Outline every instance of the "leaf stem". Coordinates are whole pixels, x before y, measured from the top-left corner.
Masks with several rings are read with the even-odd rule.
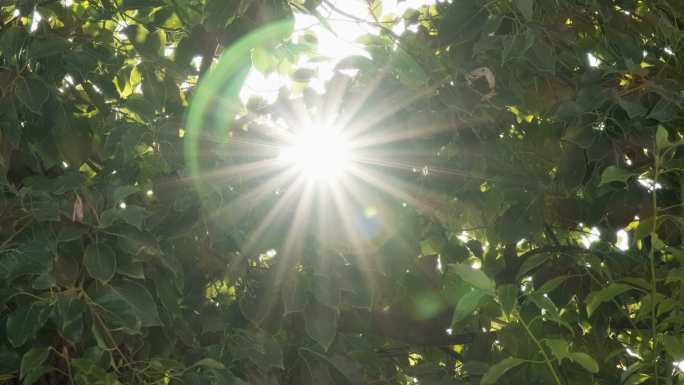
[[[525,322],[521,314],[518,311],[518,317],[522,325],[526,331],[529,336],[538,348],[541,353],[548,368],[554,378],[557,385],[563,385],[549,357],[540,342],[534,335],[527,324]]]
[[[655,242],[657,238],[657,185],[659,173],[660,159],[657,146],[654,146],[654,170],[653,189],[651,199],[653,218],[650,240],[649,255],[650,269],[651,291],[651,324],[653,357],[654,379],[654,384],[658,385],[659,381],[658,364],[658,349],[656,304],[657,284],[655,261]]]

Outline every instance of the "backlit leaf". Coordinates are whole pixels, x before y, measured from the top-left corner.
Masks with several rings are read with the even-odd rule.
[[[612,300],[616,297],[628,291],[633,289],[633,287],[629,285],[616,283],[612,283],[604,288],[600,290],[590,293],[585,300],[586,304],[586,308],[589,318],[593,313],[600,305],[604,303]]]
[[[608,183],[615,182],[620,182],[625,183],[631,178],[635,176],[635,173],[613,166],[608,166],[602,173],[600,185],[604,185]]]
[[[510,284],[506,285],[502,285],[497,288],[497,296],[503,310],[505,314],[510,315],[514,309],[517,303],[517,299],[519,288],[517,285]]]
[[[481,300],[483,298],[491,294],[481,290],[475,289],[470,291],[461,297],[458,302],[454,310],[451,324],[456,323],[464,319],[473,314],[475,310],[477,310]]]
[[[454,273],[464,281],[476,288],[479,289],[487,294],[494,295],[496,283],[487,276],[482,270],[474,269],[468,264],[451,264],[449,267],[449,271]]]

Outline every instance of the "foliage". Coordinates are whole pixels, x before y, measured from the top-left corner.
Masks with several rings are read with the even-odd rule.
[[[249,200],[267,175],[217,175],[248,157],[266,117],[288,119],[287,105],[325,111],[327,101],[306,86],[317,72],[299,63],[326,61],[315,54],[316,35],[293,36],[292,14],[307,14],[328,26],[326,18],[343,17],[327,1],[243,0],[0,0],[0,381],[11,384],[557,384],[683,384],[684,264],[683,238],[684,100],[683,2],[675,0],[452,0],[393,15],[383,14],[382,1],[368,1],[378,33],[360,38],[371,58],[354,56],[339,62],[326,90],[338,98],[341,112],[353,114],[350,125],[363,124],[370,136],[404,138],[372,148],[409,169],[377,168],[393,189],[367,188],[367,200],[377,203],[384,228],[360,246],[347,239],[322,234],[340,224],[322,222],[296,230],[300,248],[294,257],[284,253],[294,221],[290,214],[265,230],[259,224],[279,202],[273,193],[257,204]],[[207,135],[185,131],[190,102],[202,94],[198,83],[217,74],[212,62],[255,29],[283,19],[285,27],[234,61],[232,101],[248,66],[293,78],[295,86],[272,103],[254,98],[244,106],[218,99],[206,121]],[[616,247],[616,231],[625,229],[630,248]],[[601,240],[588,242],[592,226],[601,232]],[[393,28],[401,23],[409,29],[398,35]]]

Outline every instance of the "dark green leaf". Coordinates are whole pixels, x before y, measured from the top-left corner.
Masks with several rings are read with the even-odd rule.
[[[327,364],[328,368],[337,374],[338,373],[346,380],[348,384],[357,385],[366,384],[366,377],[360,364],[356,362],[352,361],[345,357],[338,355],[330,357],[311,349],[305,348],[300,348],[300,354],[308,361],[315,361],[319,363]]]
[[[544,342],[550,349],[553,356],[557,359],[559,363],[570,356],[570,347],[568,342],[564,340],[558,339],[545,339]]]
[[[284,309],[284,315],[287,315],[291,313],[300,312],[304,311],[307,301],[307,293],[302,283],[295,279],[291,279],[286,281],[281,292]]]
[[[45,83],[41,80],[33,78],[21,78],[16,84],[15,95],[24,106],[32,112],[41,115],[43,106],[48,99],[50,91]]]
[[[80,338],[82,334],[84,325],[83,320],[83,315],[85,311],[85,305],[77,295],[68,293],[59,294],[56,304],[57,322],[61,334],[73,342],[77,342]]]
[[[36,302],[31,302],[20,306],[9,315],[7,319],[6,330],[8,339],[13,346],[18,347],[22,346],[28,339],[33,337],[40,328],[44,325],[48,318],[50,308],[44,304]]]
[[[307,305],[304,312],[305,328],[308,335],[322,346],[326,350],[330,347],[337,333],[338,313],[333,309],[315,302],[308,304]]]
[[[665,99],[658,100],[658,102],[649,113],[647,116],[648,119],[653,119],[663,123],[671,121],[676,116],[673,107],[672,103],[671,103]]]
[[[90,275],[92,277],[106,283],[113,278],[117,268],[117,260],[114,251],[108,246],[104,244],[90,244],[86,249],[84,255],[84,264],[86,269]]]
[[[221,370],[226,368],[225,367],[222,363],[215,360],[211,358],[205,358],[196,362],[191,366],[194,367],[202,367],[212,369],[217,369]]]
[[[534,0],[514,0],[515,4],[519,11],[522,13],[526,20],[530,20],[533,18],[534,14]]]
[[[542,294],[548,293],[554,290],[563,283],[571,277],[569,276],[566,275],[562,276],[556,277],[544,283],[541,287],[536,290],[535,289],[535,293]]]
[[[47,367],[44,366],[45,361],[49,358],[49,348],[33,348],[24,353],[21,362],[20,377],[23,385],[33,385],[43,374],[47,372]]]
[[[123,280],[114,281],[109,284],[103,285],[97,290],[97,295],[94,299],[99,304],[108,311],[109,315],[119,319],[122,322],[124,317],[130,320],[130,315],[136,318],[143,327],[157,326],[161,325],[156,304],[148,290],[140,284],[130,280],[125,279]]]
[[[622,99],[619,102],[620,107],[627,112],[629,118],[632,119],[643,116],[645,116],[648,111],[643,105]]]
[[[68,41],[60,37],[53,36],[49,36],[48,38],[34,40],[31,45],[31,53],[35,59],[39,59],[57,55],[64,54],[69,45]]]
[[[553,256],[551,253],[539,253],[541,254],[534,255],[526,258],[520,267],[518,272],[516,276],[518,280],[519,279],[526,275],[531,271],[544,263]]]

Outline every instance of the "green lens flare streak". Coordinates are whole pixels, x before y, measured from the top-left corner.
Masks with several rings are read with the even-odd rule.
[[[185,159],[196,188],[201,188],[200,144],[202,139],[208,140],[216,144],[227,144],[229,140],[228,134],[232,128],[232,121],[241,108],[240,92],[251,66],[251,50],[258,47],[267,49],[273,47],[291,35],[293,28],[293,20],[287,19],[273,23],[249,33],[223,52],[214,68],[201,79],[198,89],[191,103],[187,119],[184,151]]]

